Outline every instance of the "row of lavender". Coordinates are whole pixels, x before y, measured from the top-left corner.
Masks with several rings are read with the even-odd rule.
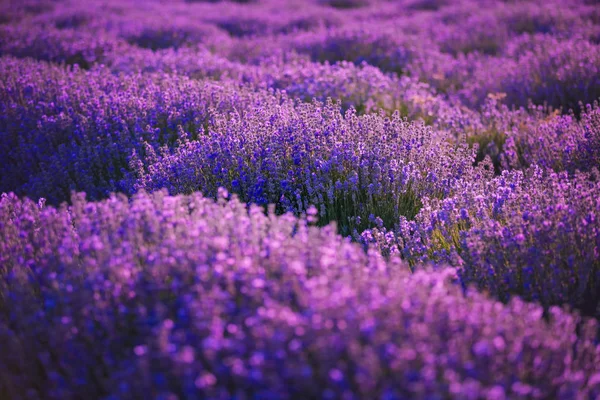
[[[65,1],[34,0],[6,11],[6,24],[2,29],[0,53],[79,65],[86,68],[98,63],[112,63],[116,55],[147,49],[160,51],[203,48],[230,61],[257,63],[266,57],[294,51],[321,62],[348,61],[359,64],[364,61],[385,71],[413,76],[473,107],[481,105],[489,93],[504,93],[507,105],[526,106],[530,99],[539,104],[546,102],[554,107],[577,108],[578,102],[591,103],[599,97],[600,12],[594,2],[587,4],[585,0],[547,2],[473,1],[422,0],[418,1],[358,0],[302,2],[289,1],[284,8],[276,1],[262,0],[250,5],[231,2],[138,2],[93,1],[82,4]],[[355,8],[340,10],[328,3],[346,4]]]
[[[591,103],[600,96],[598,7],[577,1],[540,7],[529,3],[488,2],[482,10],[474,2],[343,0],[288,3],[283,14],[279,2],[107,2],[28,1],[6,8],[0,30],[0,192],[16,192],[0,200],[0,338],[18,351],[0,356],[0,394],[13,398],[174,398],[399,398],[433,396],[467,398],[593,398],[600,395],[598,324],[576,314],[600,317],[600,107]],[[265,214],[253,204],[274,206]],[[240,198],[226,203],[227,191]],[[132,198],[110,196],[118,191]]]
[[[265,137],[274,136],[273,129],[293,129],[293,119],[309,119],[299,114],[301,108],[324,114],[332,107],[321,104],[301,105],[292,100],[331,99],[339,100],[343,111],[351,107],[369,117],[360,117],[369,124],[382,125],[393,110],[399,110],[402,117],[422,120],[434,128],[424,136],[460,145],[466,143],[479,145],[478,162],[489,154],[497,170],[526,168],[535,164],[558,171],[589,170],[600,162],[600,131],[598,107],[587,105],[578,117],[571,114],[561,115],[542,107],[511,110],[491,96],[479,111],[461,108],[451,100],[437,96],[431,87],[409,78],[399,79],[383,75],[379,70],[368,65],[356,66],[345,63],[330,65],[317,64],[301,59],[273,59],[263,65],[243,68],[209,58],[195,59],[193,54],[178,54],[183,60],[175,60],[164,54],[143,54],[143,62],[156,65],[150,71],[121,74],[120,66],[95,68],[91,71],[58,67],[44,63],[5,57],[0,60],[2,145],[0,155],[12,161],[3,165],[9,170],[2,176],[1,189],[50,199],[53,204],[68,199],[70,190],[85,190],[95,199],[115,190],[127,190],[120,182],[127,173],[132,151],[144,154],[143,143],[157,151],[163,146],[176,150],[178,139],[188,136],[195,141],[200,136],[222,135],[227,131],[238,129],[232,134],[243,136],[234,122],[242,117],[247,130],[271,130]],[[279,127],[264,127],[266,117],[282,120]],[[172,74],[181,69],[171,64],[179,62],[189,68],[182,74]],[[139,65],[130,59],[125,65]],[[298,140],[309,140],[298,133]],[[189,189],[199,188],[195,182]],[[202,76],[193,73],[197,68]],[[229,135],[224,140],[235,140]]]
[[[505,305],[472,289],[464,293],[452,268],[413,271],[396,257],[388,261],[376,252],[365,253],[360,247],[337,235],[332,226],[320,228],[311,225],[317,211],[309,208],[306,218],[275,214],[235,200],[226,201],[227,192],[220,191],[218,203],[199,194],[172,197],[163,192],[112,197],[100,202],[87,202],[82,194],[72,198],[72,206],[58,209],[4,194],[0,200],[1,223],[0,338],[7,351],[0,352],[0,387],[5,398],[152,398],[163,399],[408,398],[597,398],[600,394],[600,346],[596,343],[597,324],[553,306],[545,318],[542,307],[514,298]]]

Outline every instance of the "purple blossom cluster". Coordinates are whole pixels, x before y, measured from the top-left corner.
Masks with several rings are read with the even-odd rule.
[[[0,59],[2,86],[0,106],[0,121],[2,140],[0,151],[2,159],[10,161],[2,164],[0,190],[21,193],[34,197],[46,197],[52,204],[68,199],[71,190],[84,190],[93,198],[106,197],[110,191],[124,191],[122,180],[127,175],[130,155],[144,151],[144,143],[157,147],[172,145],[183,135],[189,134],[191,138],[196,138],[208,128],[211,118],[228,110],[243,109],[259,101],[265,107],[277,106],[281,101],[279,95],[245,90],[233,82],[197,81],[181,75],[151,74],[134,74],[123,76],[112,74],[104,66],[85,72],[76,67],[67,69],[27,60],[23,61],[7,57]]]
[[[541,398],[593,398],[600,395],[600,347],[595,339],[597,324],[555,307],[545,319],[542,307],[515,298],[505,305],[474,290],[462,291],[454,269],[440,268],[414,272],[397,258],[387,261],[376,252],[365,253],[359,246],[336,234],[333,226],[313,227],[315,209],[299,219],[289,214],[278,216],[255,205],[249,207],[221,190],[217,203],[198,194],[171,197],[165,191],[135,194],[131,200],[120,194],[100,202],[87,202],[83,194],[74,195],[71,206],[56,208],[6,193],[0,200],[0,277],[0,339],[11,351],[0,352],[0,392],[7,398],[187,398],[191,399],[268,398]]]
[[[507,104],[521,106],[526,106],[529,101],[539,104],[547,104],[557,108],[578,109],[578,102],[590,103],[600,98],[600,46],[583,39],[557,39],[554,35],[524,35],[508,43],[504,57],[486,59],[479,61],[471,79],[465,80],[459,93],[465,104],[479,105],[488,93],[503,93]]]
[[[0,376],[0,399],[274,399],[287,398],[368,399],[443,398],[472,399],[600,399],[600,8],[593,0],[510,1],[506,0],[146,0],[25,0],[0,2]]]
[[[242,200],[262,205],[275,204],[280,211],[300,213],[316,205],[322,222],[337,221],[342,233],[349,234],[373,226],[375,219],[390,227],[402,216],[413,217],[419,210],[423,196],[445,198],[453,193],[460,179],[480,179],[489,174],[482,166],[473,167],[474,153],[467,145],[454,145],[447,134],[436,135],[429,127],[407,123],[396,113],[390,118],[373,115],[357,116],[351,109],[344,114],[333,104],[301,104],[286,102],[275,108],[260,107],[224,117],[215,117],[216,128],[192,141],[184,139],[174,152],[157,155],[147,146],[147,159],[134,159],[137,180],[132,191],[167,188],[171,194],[190,193],[198,190],[213,197],[220,186],[240,195]]]
[[[530,104],[527,108],[511,109],[499,102],[497,96],[488,96],[477,118],[470,118],[474,114],[464,114],[460,116],[455,113],[449,113],[445,119],[439,114],[436,124],[440,127],[450,127],[451,133],[464,135],[468,143],[478,144],[477,160],[481,161],[485,156],[489,156],[493,162],[497,171],[527,168],[536,165],[556,171],[567,171],[571,173],[578,171],[589,171],[600,165],[600,110],[597,102],[581,106],[579,116],[572,112],[564,114],[547,106],[535,106]],[[454,123],[458,116],[461,122]]]
[[[412,264],[444,262],[456,266],[463,285],[474,284],[504,301],[515,295],[546,305],[569,304],[589,315],[600,317],[600,189],[598,170],[591,176],[581,173],[571,177],[566,173],[553,173],[538,167],[522,171],[505,171],[499,176],[485,182],[464,181],[454,196],[441,200],[428,200],[414,220],[403,218],[394,230],[379,228],[364,231],[358,239],[366,244],[373,243],[385,254],[400,254]]]
[[[119,41],[107,35],[98,35],[94,33],[82,33],[72,30],[48,30],[38,26],[29,26],[25,27],[17,26],[0,27],[0,55],[10,55],[23,58],[28,57],[40,60],[71,65],[77,65],[82,68],[86,69],[97,62],[101,62],[107,54],[118,49]]]

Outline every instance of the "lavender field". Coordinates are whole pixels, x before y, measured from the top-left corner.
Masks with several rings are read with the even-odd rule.
[[[600,399],[600,3],[587,0],[0,0],[0,400],[266,399]]]

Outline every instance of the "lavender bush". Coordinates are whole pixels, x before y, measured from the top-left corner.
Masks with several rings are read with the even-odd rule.
[[[53,203],[67,199],[71,190],[85,190],[92,198],[105,197],[110,191],[123,190],[120,183],[128,166],[128,160],[134,150],[143,151],[143,142],[156,147],[175,143],[183,131],[195,138],[207,129],[212,115],[227,109],[244,108],[261,98],[265,107],[280,102],[278,96],[267,93],[245,91],[236,83],[216,84],[192,80],[182,76],[164,75],[131,75],[124,77],[112,74],[103,67],[86,72],[76,69],[65,69],[29,61],[23,62],[5,57],[0,64],[3,84],[1,108],[2,158],[11,161],[3,165],[1,190],[17,190],[32,196],[45,196]]]
[[[600,347],[594,342],[596,321],[582,322],[577,316],[553,307],[548,321],[543,320],[541,307],[516,299],[505,305],[469,289],[464,295],[451,268],[411,274],[406,264],[370,253],[335,234],[333,225],[321,229],[310,225],[317,211],[311,208],[301,220],[287,214],[280,217],[234,199],[226,202],[222,190],[217,204],[199,194],[172,197],[163,192],[135,195],[131,200],[117,195],[99,203],[86,202],[84,195],[75,195],[71,206],[58,209],[8,194],[0,199],[1,259],[0,336],[13,350],[0,354],[0,393],[11,398],[141,397],[172,398],[220,398],[365,397],[394,398],[439,396],[484,398],[598,396]]]
[[[393,232],[380,228],[363,232],[360,239],[366,244],[374,243],[387,254],[401,253],[411,263],[434,262],[447,262],[458,267],[463,285],[475,284],[505,301],[516,294],[529,300],[534,300],[548,306],[555,304],[569,304],[590,315],[600,316],[600,225],[598,215],[600,211],[600,189],[597,169],[592,176],[580,174],[570,178],[567,173],[551,173],[537,167],[526,171],[507,172],[482,185],[473,182],[463,182],[463,188],[455,197],[427,202],[414,221],[402,219]]]
[[[334,104],[305,104],[295,107],[290,102],[275,109],[258,108],[249,110],[243,115],[232,115],[215,121],[216,128],[194,141],[184,141],[173,153],[161,156],[150,154],[148,160],[134,160],[139,166],[134,190],[167,188],[171,194],[199,191],[214,196],[221,185],[238,194],[245,201],[265,205],[273,202],[282,211],[302,212],[312,205],[317,206],[322,222],[337,221],[343,233],[349,234],[355,229],[362,230],[377,220],[390,226],[401,216],[413,217],[420,210],[422,196],[443,198],[452,194],[459,179],[482,179],[486,174],[482,168],[473,168],[473,152],[466,146],[456,146],[444,135],[436,136],[428,127],[408,123],[395,114],[391,119],[373,115],[358,117],[351,109],[343,116]]]

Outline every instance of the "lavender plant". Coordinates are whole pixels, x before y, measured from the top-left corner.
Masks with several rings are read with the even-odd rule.
[[[148,160],[136,160],[138,180],[132,190],[167,188],[171,194],[188,193],[199,190],[213,197],[221,186],[239,194],[243,201],[265,205],[273,202],[281,212],[301,213],[312,205],[317,206],[322,222],[337,221],[342,232],[349,235],[355,228],[359,231],[376,223],[391,226],[401,215],[411,218],[420,210],[422,196],[445,197],[452,195],[457,181],[468,176],[477,180],[486,175],[481,167],[473,168],[473,152],[465,145],[457,146],[449,142],[444,134],[437,135],[423,124],[409,124],[396,113],[391,119],[375,115],[357,116],[352,109],[342,115],[338,106],[331,104],[302,104],[286,103],[275,109],[268,109],[261,106],[247,111],[244,115],[233,115],[215,120],[215,129],[193,141],[188,141],[161,157],[151,154]]]
[[[549,172],[537,167],[523,172],[506,172],[481,186],[474,182],[464,182],[463,190],[454,197],[440,201],[426,202],[414,221],[401,220],[394,231],[379,229],[363,232],[361,239],[365,244],[373,243],[387,254],[399,253],[412,263],[431,262],[446,262],[458,267],[462,285],[474,284],[504,301],[516,295],[542,304],[547,307],[557,304],[569,304],[589,315],[600,316],[600,259],[598,251],[600,247],[600,227],[598,220],[600,189],[597,169],[593,175],[579,174],[571,177],[566,173]]]
[[[238,107],[243,108],[260,99],[266,107],[281,102],[277,95],[261,92],[244,91],[239,85],[232,82],[217,85],[172,75],[158,74],[120,76],[111,74],[105,67],[88,72],[72,69],[67,70],[30,61],[21,62],[11,58],[4,58],[0,63],[2,81],[0,122],[2,138],[1,150],[2,158],[10,161],[2,165],[1,191],[13,190],[33,196],[44,196],[55,204],[68,198],[71,189],[85,190],[92,198],[106,197],[110,191],[125,190],[121,181],[126,175],[131,154],[134,150],[143,155],[145,142],[157,149],[162,145],[175,144],[182,131],[194,138],[205,131],[213,114]]]

